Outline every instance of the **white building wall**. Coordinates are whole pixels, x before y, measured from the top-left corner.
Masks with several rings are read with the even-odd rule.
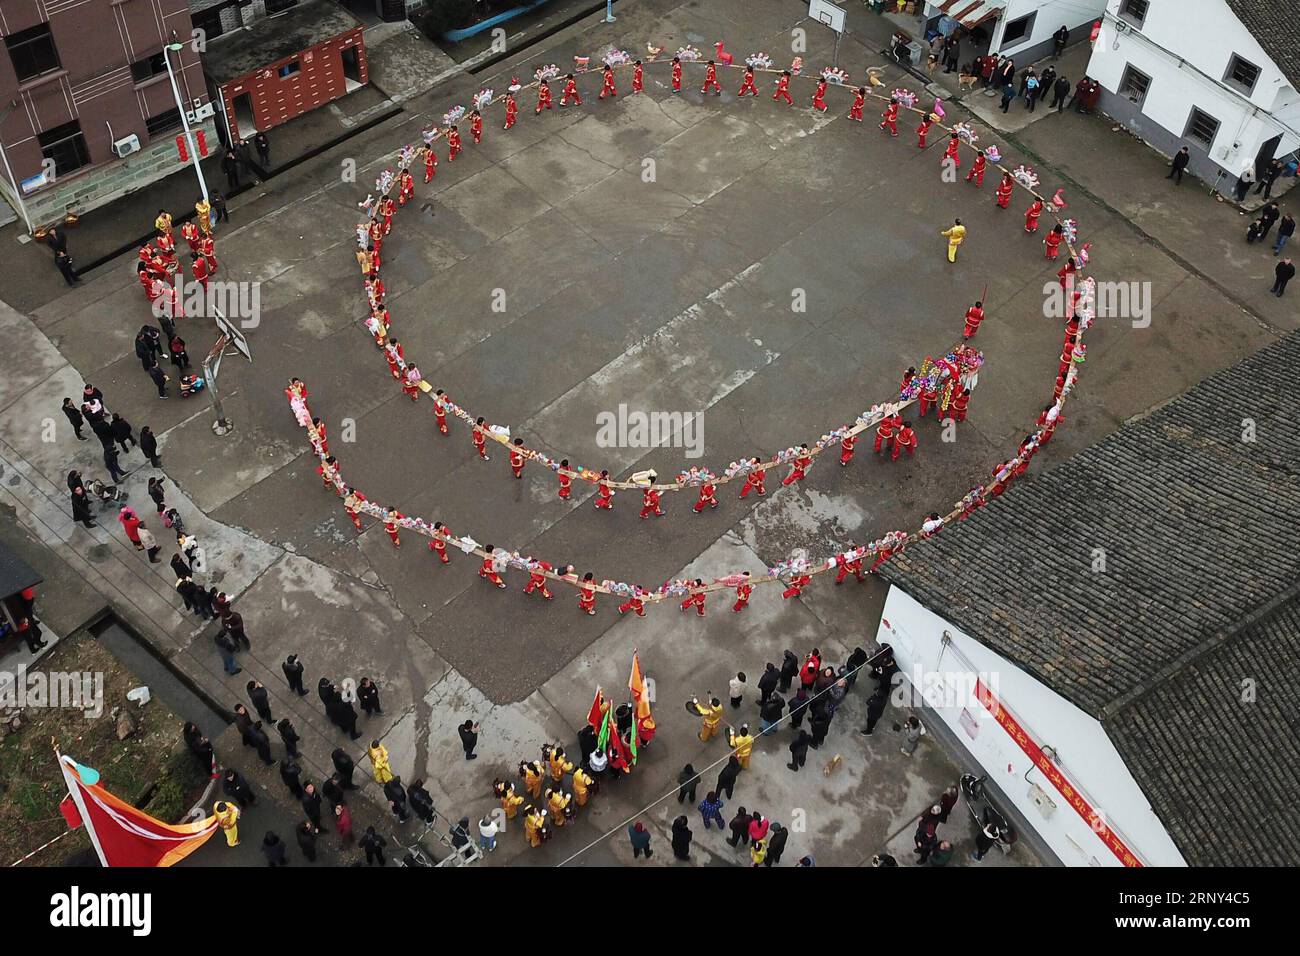
[[[1053,749],[1057,765],[1146,866],[1183,866],[1187,865],[1098,721],[913,599],[897,586],[890,587],[876,641],[890,644],[905,679],[926,697],[922,720],[942,720],[966,748],[971,759],[1008,798],[1065,865],[1121,866],[1117,857],[974,696],[963,692],[974,686],[975,675],[986,675],[986,684],[1040,747]],[[1032,798],[1035,786],[1057,805],[1047,817]],[[950,646],[943,643],[945,632],[952,636]]]
[[[1070,44],[1086,39],[1092,23],[1103,15],[1108,0],[1008,0],[1007,7],[1000,19],[990,46],[990,51],[1013,57],[1017,62],[1026,64],[1050,51],[1052,37],[1063,24],[1070,30]],[[1003,36],[1006,25],[1035,12],[1037,13],[1030,34],[1010,43],[1004,43]]]
[[[1296,94],[1278,68],[1222,0],[1181,0],[1177,4],[1153,0],[1141,28],[1116,21],[1122,0],[1109,0],[1108,15],[1093,51],[1088,72],[1109,94],[1118,94],[1126,66],[1130,64],[1152,79],[1144,101],[1117,113],[1104,101],[1103,106],[1159,150],[1171,154],[1184,139],[1193,105],[1218,120],[1220,125],[1211,147],[1203,150],[1210,161],[1234,176],[1255,159],[1261,143],[1282,132],[1283,139],[1275,154],[1282,156],[1300,143],[1296,130],[1284,130],[1285,116],[1270,117],[1270,112],[1294,101]],[[1234,53],[1260,68],[1261,73],[1250,95],[1221,83]],[[1197,152],[1197,143],[1187,142]]]

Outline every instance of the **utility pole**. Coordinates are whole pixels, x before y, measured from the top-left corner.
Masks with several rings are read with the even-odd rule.
[[[184,49],[184,44],[178,42],[167,45],[164,49],[164,58],[176,104],[180,113],[185,139],[192,163],[198,179],[203,199],[205,203],[209,201],[208,191],[201,167],[200,158],[188,119],[186,106],[182,100],[170,57],[171,52],[178,53]]]

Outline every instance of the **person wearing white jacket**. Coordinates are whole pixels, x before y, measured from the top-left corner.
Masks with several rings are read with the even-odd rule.
[[[497,842],[497,835],[500,830],[500,825],[491,815],[482,818],[478,824],[479,834],[479,843],[481,848],[486,851],[495,851]]]

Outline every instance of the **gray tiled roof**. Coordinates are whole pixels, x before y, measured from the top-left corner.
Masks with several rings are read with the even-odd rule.
[[[1300,363],[1299,331],[1227,369],[1049,471],[1029,474],[965,522],[911,548],[881,568],[885,579],[1031,674],[1102,723],[1188,862],[1214,864],[1300,863],[1300,822],[1288,803],[1300,789],[1300,401],[1294,374]],[[1242,703],[1242,681],[1256,681],[1256,702]],[[1104,552],[1105,572],[1094,572],[1093,561]]]
[[[1300,603],[1294,596],[1280,608],[1191,663],[1106,722],[1105,727],[1169,833],[1191,866],[1300,866],[1300,818],[1293,803],[1300,790]]]
[[[1293,333],[1243,362],[1208,379],[1151,414],[1133,422],[1054,469],[1036,475],[1037,463],[1004,494],[961,524],[912,547],[882,568],[887,579],[1039,678],[1081,708],[1099,718],[1158,681],[1166,667],[1198,651],[1208,639],[1227,631],[1300,578],[1300,396],[1294,377],[1300,362],[1300,333]],[[1093,572],[1094,561],[1104,555],[1105,573]],[[1241,440],[1251,421],[1256,441]]]
[[[1300,89],[1300,0],[1226,0],[1231,10],[1270,56],[1295,89]]]

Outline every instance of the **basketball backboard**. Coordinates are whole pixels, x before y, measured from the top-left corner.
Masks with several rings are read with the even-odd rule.
[[[809,0],[809,17],[825,25],[838,34],[842,34],[845,28],[846,11],[828,0]]]
[[[214,318],[219,330],[240,353],[251,362],[251,352],[246,338],[236,323],[229,320],[218,310],[214,310]]]

